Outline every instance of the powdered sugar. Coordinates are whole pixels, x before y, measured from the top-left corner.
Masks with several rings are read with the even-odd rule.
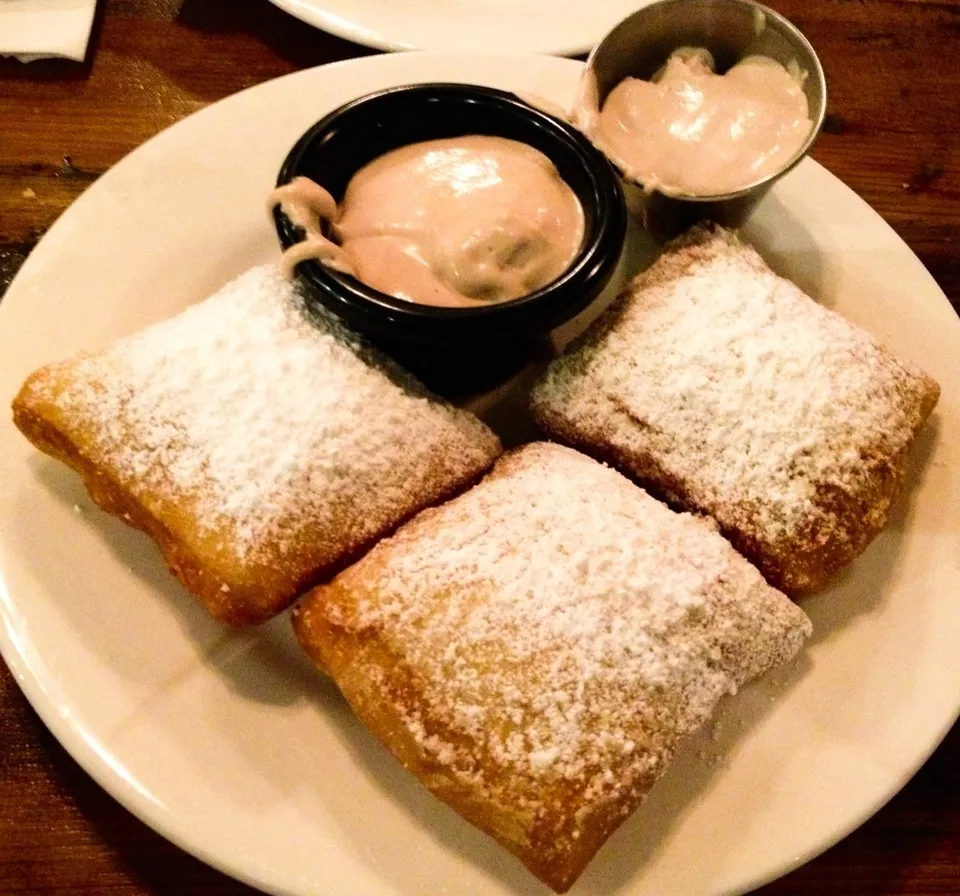
[[[776,276],[753,250],[722,229],[696,228],[630,285],[624,297],[575,349],[555,362],[534,393],[534,411],[545,425],[590,444],[609,447],[642,477],[654,482],[669,495],[680,489],[682,505],[714,514],[724,527],[744,527],[770,541],[785,543],[802,532],[826,532],[832,521],[818,500],[825,489],[848,495],[869,494],[876,471],[872,458],[897,458],[915,436],[929,383],[918,369],[895,358],[869,335],[808,298],[792,283]]]
[[[251,270],[206,301],[73,365],[66,386],[51,396],[66,416],[87,428],[100,463],[151,510],[169,501],[181,505],[190,525],[240,564],[264,559],[264,550],[285,554],[306,538],[356,545],[447,489],[480,473],[500,450],[495,436],[475,418],[434,399],[387,366],[330,315],[309,316],[296,290],[271,266]],[[175,532],[179,522],[168,513],[164,520]]]
[[[400,709],[421,749],[486,788],[505,775],[512,805],[520,799],[533,806],[545,781],[566,781],[588,801],[628,788],[661,768],[677,738],[697,728],[710,716],[719,698],[761,672],[794,656],[810,628],[803,613],[764,581],[707,522],[674,513],[610,469],[560,446],[537,442],[503,459],[490,477],[461,498],[403,528],[337,581],[358,595],[351,627],[376,630],[395,657],[414,673],[420,700]],[[322,612],[345,623],[342,608],[321,593]]]

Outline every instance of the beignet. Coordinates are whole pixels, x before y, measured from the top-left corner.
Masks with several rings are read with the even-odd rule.
[[[352,560],[373,541],[422,508],[447,497],[479,477],[502,451],[497,437],[475,417],[438,400],[371,349],[330,314],[308,311],[295,287],[270,266],[252,269],[210,298],[103,351],[46,366],[29,377],[13,403],[15,424],[37,447],[79,471],[96,503],[146,532],[157,542],[170,568],[216,617],[234,625],[258,623],[286,608],[298,594]]]
[[[532,411],[539,425],[552,436],[620,467],[674,506],[711,515],[728,538],[777,587],[795,594],[816,589],[860,553],[882,528],[905,479],[909,448],[940,395],[937,383],[912,364],[897,358],[867,333],[810,299],[794,284],[774,274],[755,250],[721,227],[701,225],[671,243],[651,268],[637,276],[617,301],[576,343],[554,361],[532,394]]]
[[[507,455],[479,485],[445,505],[421,513],[327,585],[314,589],[294,610],[294,628],[304,649],[336,682],[360,719],[429,790],[516,855],[538,877],[560,893],[568,889],[604,841],[641,801],[665,769],[680,739],[708,721],[721,697],[796,654],[811,629],[805,614],[774,588],[703,519],[673,512],[616,472],[566,447],[535,442]]]

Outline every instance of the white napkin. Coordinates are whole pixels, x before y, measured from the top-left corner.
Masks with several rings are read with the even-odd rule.
[[[62,57],[79,61],[84,59],[94,16],[96,0],[0,0],[0,55],[13,55],[25,62],[43,58]]]

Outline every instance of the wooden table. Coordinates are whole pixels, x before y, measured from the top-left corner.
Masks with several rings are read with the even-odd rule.
[[[0,59],[0,296],[37,240],[71,201],[123,155],[177,119],[238,90],[287,72],[370,52],[306,27],[262,0],[102,0],[86,65],[53,60],[27,65]],[[830,115],[813,155],[870,203],[890,223],[928,267],[955,307],[960,303],[960,0],[769,0],[804,30],[823,58],[830,87]],[[0,663],[0,894],[202,894],[212,896],[253,892],[190,858],[137,821],[95,785],[49,734],[28,705],[5,667]],[[877,896],[888,894],[960,894],[960,729],[957,725],[921,771],[887,807],[833,849],[762,891],[767,896],[814,893]]]

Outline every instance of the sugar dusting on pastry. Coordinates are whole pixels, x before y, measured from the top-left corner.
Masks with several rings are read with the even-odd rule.
[[[96,452],[132,494],[149,503],[151,495],[182,501],[202,531],[219,536],[223,547],[241,560],[255,560],[263,547],[286,552],[308,522],[315,538],[324,538],[323,522],[335,516],[352,531],[334,533],[347,542],[361,543],[410,504],[419,505],[421,492],[437,491],[438,483],[467,479],[484,468],[498,452],[497,438],[477,419],[429,396],[414,384],[397,384],[397,371],[384,372],[383,363],[331,315],[308,316],[297,290],[273,267],[258,267],[246,273],[210,299],[122,341],[109,350],[74,363],[67,385],[48,397],[68,415],[83,418],[91,428]]]
[[[824,495],[869,495],[875,489],[879,470],[902,456],[936,399],[937,385],[911,364],[898,359],[864,331],[811,300],[795,285],[773,273],[754,250],[720,228],[700,227],[675,242],[654,266],[636,278],[619,302],[574,349],[555,362],[532,396],[534,413],[547,428],[583,444],[607,446],[641,477],[656,482],[669,496],[676,482],[683,488],[682,505],[714,515],[723,527],[746,527],[773,544],[802,536],[849,538],[824,502]],[[858,528],[877,530],[887,516],[889,494],[864,509]]]
[[[711,715],[718,700],[758,674],[793,657],[811,628],[803,613],[762,579],[705,520],[672,512],[612,470],[563,447],[536,442],[505,458],[482,484],[455,501],[412,522],[337,580],[338,590],[322,594],[307,606],[364,637],[368,629],[386,642],[391,654],[415,673],[420,702],[405,708],[405,724],[424,752],[482,788],[490,768],[509,769],[507,790],[535,808],[537,788],[545,781],[568,781],[581,792],[582,805],[630,791],[645,775],[658,775],[677,738],[696,729]],[[343,588],[357,597],[346,609],[337,602]]]

